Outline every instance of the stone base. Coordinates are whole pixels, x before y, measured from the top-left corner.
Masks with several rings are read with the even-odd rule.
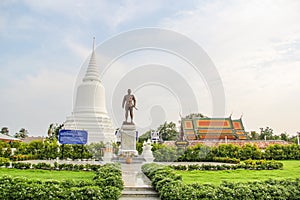
[[[133,122],[129,122],[123,121],[123,124],[121,125],[135,125],[135,123]]]
[[[114,154],[110,151],[105,151],[107,152],[104,152],[103,158],[102,158],[104,162],[111,162],[113,155]]]
[[[138,154],[138,152],[136,150],[136,128],[134,124],[123,124],[121,127],[120,131],[121,139],[121,146],[119,151],[119,155],[128,156],[137,156]]]
[[[132,163],[143,163],[147,161],[143,158],[139,156],[137,157],[132,157]],[[113,162],[126,163],[126,157],[115,157],[117,158],[113,158],[112,161]]]
[[[130,156],[138,156],[138,151],[136,150],[126,150],[120,149],[118,153],[119,156],[125,156],[123,157]]]

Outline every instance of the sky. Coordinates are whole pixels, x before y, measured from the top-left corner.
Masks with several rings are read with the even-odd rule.
[[[74,91],[92,50],[92,38],[96,36],[96,46],[100,46],[106,41],[124,32],[151,27],[170,30],[183,35],[199,45],[211,59],[222,81],[225,97],[225,110],[224,117],[242,118],[247,131],[257,131],[261,128],[271,127],[277,135],[284,132],[292,135],[300,130],[300,80],[300,1],[294,0],[232,0],[224,1],[218,0],[180,1],[160,0],[146,1],[132,0],[116,1],[90,0],[86,1],[72,0],[0,0],[0,106],[1,110],[0,127],[8,127],[12,135],[22,128],[26,128],[31,136],[46,136],[50,123],[63,123],[72,112]],[[114,66],[111,72],[102,77],[104,86],[109,89],[107,103],[111,100],[113,94],[110,89],[113,82],[109,81],[113,73],[122,72],[117,66],[123,64],[140,66],[152,63],[171,66],[184,78],[182,84],[192,84],[196,98],[198,110],[181,111],[186,115],[190,111],[212,116],[211,100],[207,86],[203,78],[198,81],[183,71],[188,67],[177,58],[172,57],[167,53],[149,52],[145,51],[122,56]],[[182,107],[170,92],[175,90],[165,90],[155,84],[155,94],[152,87],[135,86],[137,99],[146,102],[153,98],[151,111],[146,103],[141,103],[138,123],[142,124],[149,119],[146,112],[165,110],[158,120],[178,121],[177,110]],[[179,107],[176,111],[168,110],[170,105]],[[97,61],[101,59],[101,55],[97,55]]]

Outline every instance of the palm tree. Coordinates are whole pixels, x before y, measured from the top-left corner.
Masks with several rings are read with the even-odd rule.
[[[1,132],[0,133],[5,135],[9,135],[9,132],[8,127],[2,127]]]
[[[28,137],[28,131],[25,129],[23,128],[22,127],[18,133],[15,133],[14,137],[17,138],[22,139],[26,139],[24,138]]]

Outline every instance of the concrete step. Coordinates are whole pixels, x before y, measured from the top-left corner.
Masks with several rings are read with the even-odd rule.
[[[151,186],[125,186],[123,191],[151,191],[156,192]]]
[[[157,192],[151,187],[144,186],[140,187],[127,187],[129,186],[123,188],[125,189],[122,192],[121,200],[132,199],[138,200],[139,199],[159,199],[159,196]]]
[[[118,199],[120,200],[158,200],[161,198],[157,197],[123,197],[123,196]]]
[[[148,197],[158,197],[158,193],[157,193],[153,191],[123,191],[122,194],[122,196],[134,196],[141,197],[139,196]]]

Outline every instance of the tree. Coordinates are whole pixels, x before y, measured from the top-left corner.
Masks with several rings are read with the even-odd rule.
[[[0,157],[3,157],[4,155],[5,150],[3,149],[10,147],[8,143],[3,141],[0,141]]]
[[[139,136],[138,140],[140,143],[144,143],[142,142],[149,140],[147,139],[151,139],[151,132],[155,130],[150,129],[152,130],[150,130],[146,132],[140,136]]]
[[[274,139],[273,134],[273,129],[269,127],[264,128],[266,129],[262,128],[260,128],[260,134],[258,139],[265,140],[263,139],[270,140]]]
[[[27,151],[29,154],[36,155],[39,159],[43,159],[44,155],[44,151],[43,153],[45,147],[44,142],[39,140],[34,140],[30,142],[27,147]]]
[[[288,135],[285,131],[284,133],[281,133],[280,138],[281,140],[288,141],[289,140]]]
[[[51,140],[47,139],[44,142],[44,148],[42,152],[43,155],[40,157],[43,157],[45,159],[54,159],[58,157],[58,148],[59,148],[57,140],[49,141]]]
[[[159,126],[156,130],[156,132],[158,132],[160,136],[160,139],[165,140],[175,140],[179,137],[179,133],[176,128],[176,124],[173,122],[168,122],[170,123],[165,122],[165,123]],[[152,129],[151,129],[139,137],[139,142],[143,142],[149,140],[147,139],[151,139],[151,132],[155,131]]]
[[[179,133],[176,128],[176,124],[173,122],[168,122],[170,123],[165,122],[165,123],[159,126],[157,130],[158,131],[160,135],[163,140],[175,140],[179,137]]]
[[[0,133],[5,135],[9,135],[9,132],[8,127],[2,127],[1,132]]]
[[[88,145],[87,146],[87,150],[92,154],[93,158],[97,159],[95,160],[100,160],[103,156],[103,149],[105,148],[105,144],[101,141],[100,143],[92,143]]]
[[[56,123],[55,124],[53,123],[49,125],[48,132],[48,139],[51,141],[58,140],[59,131],[63,128],[64,124],[60,124],[60,125]]]
[[[255,131],[251,131],[250,134],[250,136],[249,136],[251,140],[257,140],[259,138],[259,134]]]
[[[184,118],[191,119],[198,117],[201,118],[206,118],[206,116],[205,116],[201,113],[192,113],[188,115]]]
[[[23,128],[22,127],[18,133],[15,133],[14,137],[17,138],[22,139],[26,139],[24,138],[28,137],[28,131],[25,129]]]
[[[289,138],[289,141],[295,144],[298,144],[298,140],[297,136],[293,136]]]

